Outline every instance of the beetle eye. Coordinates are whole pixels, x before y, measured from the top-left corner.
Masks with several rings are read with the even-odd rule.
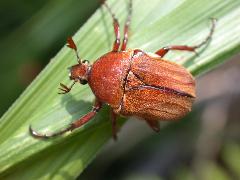
[[[87,60],[83,60],[82,63],[85,64],[89,64],[89,61]]]
[[[87,84],[89,82],[85,79],[80,79],[80,83],[83,85]]]

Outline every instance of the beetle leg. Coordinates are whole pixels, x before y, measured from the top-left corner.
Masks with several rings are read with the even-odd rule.
[[[67,44],[68,42],[67,46],[75,51],[78,63],[81,64],[82,63],[80,57],[78,53],[76,44],[75,43],[72,38],[73,37],[69,37],[67,40]]]
[[[111,114],[112,128],[112,135],[114,140],[116,141],[117,139],[117,121],[116,123],[117,118],[117,114],[115,113],[114,112],[112,108],[111,110]]]
[[[213,34],[215,27],[216,21],[217,20],[213,18],[211,19],[212,21],[212,26],[208,35],[204,40],[197,45],[193,46],[179,45],[169,46],[162,48],[155,52],[155,54],[159,55],[160,57],[164,57],[164,55],[166,55],[169,51],[170,50],[175,50],[186,51],[195,52],[195,50],[201,47],[208,42],[211,38]]]
[[[128,34],[129,26],[131,21],[132,11],[132,0],[129,0],[129,6],[127,19],[125,23],[124,30],[124,37],[121,48],[121,51],[125,51],[127,46],[128,38]]]
[[[97,100],[96,101],[91,112],[88,113],[82,117],[78,120],[72,123],[66,128],[60,131],[50,134],[41,134],[33,130],[31,126],[29,128],[30,133],[33,137],[40,138],[45,138],[45,139],[58,136],[65,133],[65,132],[72,131],[75,129],[80,127],[85,124],[95,116],[97,112],[101,109],[102,105],[102,103]]]
[[[120,30],[119,23],[117,19],[111,9],[105,1],[104,0],[104,4],[107,9],[111,15],[113,20],[114,31],[116,39],[115,38],[115,42],[114,42],[112,51],[116,52],[117,51],[118,51],[120,44]]]
[[[158,121],[154,120],[155,121],[151,120],[145,119],[147,123],[155,132],[159,132],[160,130],[160,125]]]

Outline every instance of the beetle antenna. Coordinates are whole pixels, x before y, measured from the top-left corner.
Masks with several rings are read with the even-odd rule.
[[[75,43],[72,38],[73,37],[69,37],[67,40],[67,44],[68,42],[67,46],[75,51],[78,63],[81,64],[82,64],[82,62],[78,53],[76,44]]]
[[[58,89],[62,92],[58,92],[58,94],[65,94],[71,91],[72,87],[75,85],[76,81],[74,81],[70,87],[68,87],[65,85],[61,83],[60,84],[60,88]]]
[[[215,18],[210,18],[212,23],[212,25],[210,31],[208,35],[205,39],[206,40],[204,40],[199,44],[193,47],[195,49],[199,48],[203,45],[207,43],[211,38],[214,32],[216,24],[217,19]]]

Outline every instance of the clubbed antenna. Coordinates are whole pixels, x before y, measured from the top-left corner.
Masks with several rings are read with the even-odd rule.
[[[75,51],[78,63],[81,64],[82,64],[81,60],[78,53],[76,44],[75,43],[72,38],[73,37],[69,37],[67,40],[67,44],[68,42],[67,46]]]

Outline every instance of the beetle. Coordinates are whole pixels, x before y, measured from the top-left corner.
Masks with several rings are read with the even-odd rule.
[[[145,121],[154,131],[159,132],[160,128],[159,124],[159,120],[177,120],[183,117],[189,112],[196,97],[195,90],[195,80],[188,70],[176,63],[168,61],[162,58],[170,51],[175,50],[193,52],[207,43],[211,38],[215,28],[215,19],[212,19],[212,25],[209,33],[203,41],[194,46],[181,45],[167,46],[157,50],[154,54],[146,52],[140,49],[127,49],[128,35],[132,12],[132,0],[130,0],[127,19],[124,28],[124,35],[121,46],[120,37],[120,30],[118,21],[111,9],[106,2],[103,3],[113,19],[113,24],[115,36],[115,40],[111,51],[98,58],[92,65],[86,60],[82,60],[78,54],[77,47],[75,43],[71,37],[67,39],[68,47],[75,51],[78,63],[70,68],[70,73],[69,77],[73,82],[70,88],[60,82],[60,94],[64,94],[69,93],[74,85],[78,82],[83,85],[88,83],[96,99],[94,105],[91,111],[61,131],[50,134],[41,134],[35,131],[29,126],[30,133],[35,137],[40,138],[47,138],[57,136],[80,127],[93,118],[102,107],[105,104],[109,105],[111,110],[112,132],[114,140],[117,136],[116,120],[118,116],[130,117],[134,116]]]

